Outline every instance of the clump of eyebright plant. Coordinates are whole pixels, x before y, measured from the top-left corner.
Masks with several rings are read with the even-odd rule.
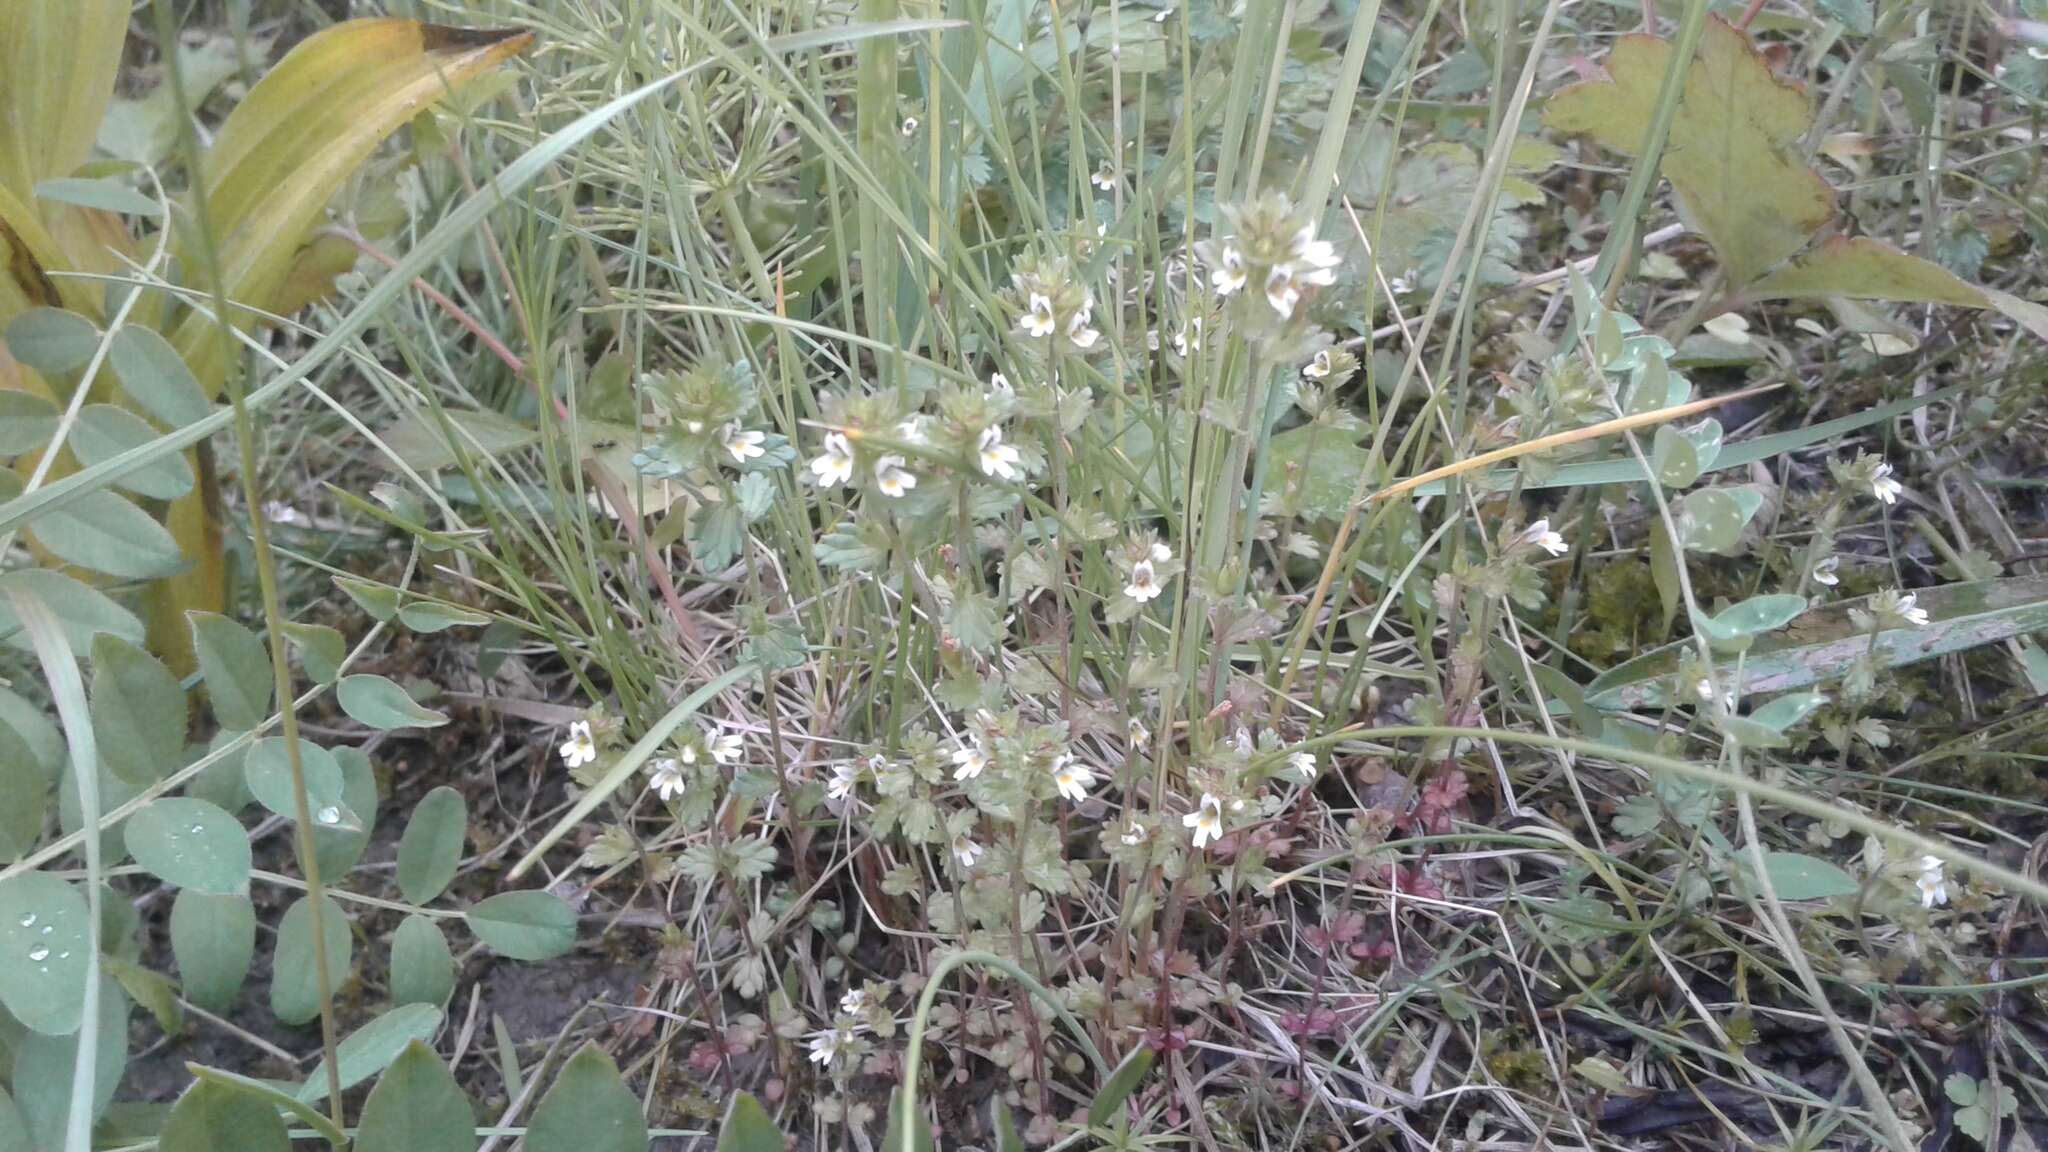
[[[237,4],[219,43],[127,31],[128,4],[0,4],[0,704],[0,1149],[281,1149],[300,1138],[364,1152],[625,1152],[706,1135],[722,1150],[1433,1147],[1681,1141],[1906,1147],[1947,1128],[1997,1147],[2048,1085],[2023,966],[2044,885],[2018,862],[2038,831],[2048,580],[2030,568],[2040,444],[2042,182],[2024,141],[2048,81],[2029,51],[2048,10],[1986,22],[1924,1],[1746,5],[1759,33],[1690,5],[1508,5],[1471,23],[1438,3],[965,5],[523,5],[510,33],[353,21],[310,36],[223,118],[214,105],[304,13]],[[181,1072],[171,1108],[132,1108],[119,1066],[220,1051],[242,1062]],[[1565,61],[1606,50],[1605,63],[1548,92]],[[560,963],[541,980],[507,979],[507,962]],[[177,83],[108,105],[176,62]],[[246,1019],[253,975],[276,1027]]]

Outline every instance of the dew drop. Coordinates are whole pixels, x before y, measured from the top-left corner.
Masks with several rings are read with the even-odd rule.
[[[31,927],[37,922],[37,915],[31,912],[24,915],[19,922],[21,927]]]
[[[338,823],[340,816],[338,809],[332,806],[328,806],[321,809],[317,814],[316,819],[320,824],[331,825]]]
[[[203,825],[194,823],[190,828],[189,831],[194,834],[200,834],[203,830]]]
[[[30,961],[39,963],[47,959],[50,954],[50,949],[45,946],[38,945],[30,950],[28,954]]]

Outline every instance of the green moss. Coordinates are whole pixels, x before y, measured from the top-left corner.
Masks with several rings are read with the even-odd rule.
[[[1597,664],[1623,660],[1665,639],[1661,599],[1648,560],[1612,561],[1592,569],[1587,576],[1583,617],[1571,639],[1572,650]]]

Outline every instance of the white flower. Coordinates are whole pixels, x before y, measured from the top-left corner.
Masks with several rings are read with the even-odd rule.
[[[901,134],[905,137],[910,137],[915,135],[919,127],[919,120],[914,117],[906,117],[901,124]]]
[[[1156,540],[1151,544],[1149,553],[1152,561],[1156,564],[1163,564],[1173,559],[1173,551],[1165,542]]]
[[[1304,783],[1314,782],[1318,774],[1319,768],[1316,756],[1311,752],[1303,750],[1292,753],[1288,758],[1289,766]]]
[[[597,753],[589,722],[577,721],[570,724],[570,738],[559,747],[559,754],[569,768],[576,769],[595,760]]]
[[[1882,503],[1888,505],[1894,504],[1903,491],[1903,486],[1891,476],[1893,469],[1889,463],[1879,462],[1873,470],[1870,481],[1872,495]]]
[[[1239,727],[1234,733],[1232,739],[1234,747],[1239,754],[1245,756],[1250,756],[1255,748],[1251,731],[1246,727]]]
[[[694,766],[698,760],[698,748],[693,744],[684,744],[680,750],[681,762],[687,766]]]
[[[844,993],[839,1002],[839,1010],[843,1015],[856,1016],[861,1015],[866,1007],[866,991],[861,988],[853,988]]]
[[[955,765],[954,778],[957,782],[979,777],[988,765],[988,759],[978,746],[971,745],[953,752],[952,759]]]
[[[1027,312],[1019,318],[1019,327],[1028,335],[1034,338],[1043,338],[1051,336],[1057,326],[1051,299],[1042,293],[1032,293],[1029,298]]]
[[[909,443],[923,444],[926,440],[926,425],[929,417],[919,412],[908,417],[898,424],[897,431],[901,438]]]
[[[1329,286],[1335,282],[1335,269],[1340,262],[1333,245],[1330,241],[1314,239],[1311,225],[1304,225],[1294,236],[1290,263],[1296,276],[1302,283],[1317,286]]]
[[[852,761],[843,761],[834,765],[827,789],[827,797],[833,800],[844,800],[851,796],[856,786],[859,770]]]
[[[1192,351],[1200,351],[1203,322],[1200,317],[1192,317],[1174,337],[1175,354],[1185,357]]]
[[[1946,904],[1948,900],[1944,874],[1944,863],[1940,858],[1932,855],[1923,855],[1920,860],[1920,869],[1915,881],[1924,908],[1931,908],[1938,904]]]
[[[849,441],[843,433],[831,432],[824,436],[822,454],[810,461],[809,466],[819,484],[830,487],[846,484],[851,480],[854,469],[854,457]]]
[[[875,471],[877,485],[884,495],[894,498],[900,498],[917,485],[917,477],[904,467],[905,459],[898,455],[887,455],[877,461]]]
[[[1011,383],[1001,371],[992,372],[989,381],[989,390],[992,395],[1009,395],[1014,391]]]
[[[1193,830],[1193,847],[1199,851],[1222,835],[1223,814],[1221,802],[1214,795],[1206,793],[1202,796],[1198,809],[1183,816],[1183,825]]]
[[[853,1030],[840,1028],[832,1028],[813,1035],[809,1042],[809,1061],[824,1066],[829,1066],[837,1057],[842,1049],[850,1045],[854,1038]]]
[[[1091,184],[1098,188],[1106,191],[1115,189],[1117,185],[1117,179],[1110,160],[1105,157],[1091,176]]]
[[[1899,615],[1909,624],[1915,627],[1926,627],[1929,622],[1929,615],[1925,609],[1917,606],[1917,593],[1906,593],[1897,597],[1896,608]]]
[[[1086,350],[1093,347],[1100,334],[1089,325],[1093,301],[1084,301],[1083,305],[1070,316],[1067,328],[1068,339],[1077,349]]]
[[[1838,557],[1830,555],[1815,564],[1811,570],[1811,577],[1815,583],[1826,586],[1835,586],[1839,583],[1838,570],[1840,561]]]
[[[273,500],[265,502],[263,510],[266,519],[273,523],[284,525],[297,525],[305,522],[305,517],[294,507],[282,501]]]
[[[1059,794],[1074,802],[1081,802],[1087,798],[1087,787],[1093,783],[1093,773],[1071,755],[1063,753],[1055,759],[1051,767],[1054,780]]]
[[[1015,478],[1020,460],[1019,450],[1013,446],[1002,443],[1002,432],[999,425],[991,424],[983,430],[978,439],[978,461],[984,474],[1007,480]]]
[[[1141,603],[1151,600],[1161,593],[1163,587],[1157,582],[1153,562],[1147,559],[1136,562],[1133,566],[1129,584],[1123,589],[1126,595]]]
[[[1561,556],[1569,552],[1569,546],[1561,534],[1550,528],[1547,518],[1542,518],[1533,523],[1518,536],[1517,543],[1532,545],[1554,556]]]
[[[985,849],[964,833],[953,838],[950,850],[962,868],[972,868],[984,853]]]
[[[765,450],[762,446],[766,435],[759,430],[745,430],[736,422],[726,424],[721,433],[720,442],[736,462],[743,463],[747,460],[765,455]]]
[[[680,766],[674,758],[664,757],[651,762],[649,790],[658,793],[664,804],[683,793],[685,786],[685,779]]]
[[[1242,253],[1233,245],[1226,245],[1219,263],[1211,269],[1211,286],[1218,295],[1228,296],[1242,289],[1246,282],[1248,273]]]
[[[1715,699],[1715,687],[1712,680],[1708,678],[1700,678],[1695,685],[1695,691],[1702,703],[1713,703]]]
[[[738,733],[723,733],[709,740],[709,752],[716,763],[728,765],[738,763],[743,755],[743,739]]]
[[[1142,751],[1148,747],[1151,737],[1150,731],[1138,717],[1134,716],[1127,720],[1127,739],[1130,746],[1133,750]]]
[[[1293,271],[1288,264],[1273,265],[1268,273],[1265,285],[1265,291],[1269,304],[1277,314],[1284,318],[1291,318],[1294,308],[1300,297],[1300,290],[1296,285]]]
[[[1305,377],[1318,380],[1327,378],[1332,373],[1330,350],[1326,348],[1319,351],[1310,363],[1302,369],[1301,374]]]
[[[1137,846],[1146,842],[1149,837],[1149,833],[1145,826],[1133,819],[1119,838],[1121,843],[1126,846]]]

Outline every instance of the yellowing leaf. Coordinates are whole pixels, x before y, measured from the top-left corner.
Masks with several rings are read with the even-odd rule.
[[[1868,237],[1837,237],[1833,237],[1764,276],[1743,293],[1750,299],[1798,298],[1835,296],[1853,299],[1943,303],[1976,308],[1987,307],[1986,294],[1938,265],[1897,250]]]
[[[1714,248],[1735,285],[1748,284],[1797,251],[1835,214],[1835,196],[1829,185],[1792,150],[1811,122],[1808,99],[1799,87],[1779,79],[1742,33],[1718,18],[1709,18],[1669,132],[1661,169],[1676,191],[1685,215]],[[1631,155],[1643,142],[1663,76],[1672,63],[1673,47],[1668,41],[1641,34],[1621,38],[1607,61],[1608,78],[1574,84],[1553,96],[1545,112],[1546,123],[1562,131],[1588,134],[1609,147]]]
[[[283,294],[306,234],[318,223],[332,194],[387,136],[459,84],[522,50],[532,39],[528,33],[450,28],[402,19],[364,19],[338,24],[303,41],[260,81],[227,120],[203,166],[210,232],[218,251],[224,291],[231,300],[257,308],[272,308]],[[210,394],[219,389],[229,352],[210,319],[196,312],[179,327],[173,341]],[[186,267],[195,267],[190,235],[181,246]]]
[[[128,24],[130,0],[65,0],[49,3],[32,0],[10,0],[0,6],[0,185],[25,202],[38,180],[68,176],[89,156],[103,115],[111,97]]]

